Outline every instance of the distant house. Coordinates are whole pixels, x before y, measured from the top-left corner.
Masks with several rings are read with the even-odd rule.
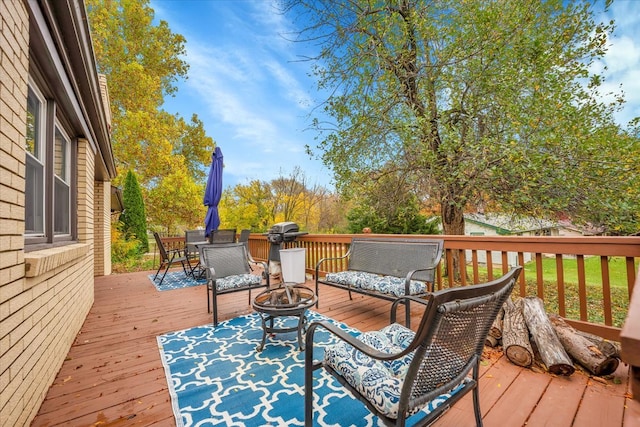
[[[583,228],[575,226],[569,221],[560,221],[556,222],[547,220],[528,217],[519,217],[501,214],[491,213],[476,213],[474,214],[465,214],[465,235],[476,236],[506,236],[510,235],[519,236],[575,236],[599,234],[598,231],[592,228]],[[508,259],[510,266],[516,265],[517,262],[515,253],[508,253]],[[501,261],[501,253],[492,253],[492,258],[493,262],[499,264]],[[478,262],[482,263],[486,263],[486,256],[481,251],[478,255]],[[528,262],[532,260],[531,253],[524,253],[524,261]],[[471,259],[471,251],[466,252],[467,259]]]
[[[492,213],[485,214],[479,213],[473,214],[465,214],[465,234],[470,235],[484,235],[488,236],[495,235],[513,235],[536,236],[555,236],[560,235],[558,224],[547,220],[524,217],[516,217],[507,215]]]
[[[0,295],[0,424],[7,426],[29,425],[59,370],[94,300],[94,276],[111,274],[110,241],[111,211],[120,209],[116,200],[112,201],[112,182],[116,174],[109,132],[110,120],[106,80],[97,73],[85,7],[83,0],[1,0],[0,5],[0,59]]]

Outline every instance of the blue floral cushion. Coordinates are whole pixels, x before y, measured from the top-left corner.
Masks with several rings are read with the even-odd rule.
[[[355,349],[350,345],[342,341],[337,344],[327,347],[324,354],[325,363],[330,366],[338,372],[373,405],[382,413],[395,420],[398,416],[398,408],[403,382],[413,354],[409,354],[400,359],[389,362],[376,360]],[[414,332],[399,324],[392,324],[378,331],[366,332],[357,337],[363,342],[380,351],[387,353],[397,353],[408,346],[414,336]],[[411,414],[421,411],[428,413],[434,410],[462,388],[464,382],[448,393],[443,394],[428,402],[421,408],[415,408]]]
[[[260,284],[262,280],[261,276],[250,274],[244,274],[240,275],[236,275],[230,276],[224,278],[216,279],[216,290],[224,290]]]
[[[345,271],[334,273],[328,273],[325,280],[366,290],[375,291],[386,294],[393,295],[397,297],[405,295],[405,278],[401,278],[392,276],[384,276],[366,272],[356,271]],[[409,295],[423,294],[427,292],[427,284],[421,281],[411,280],[410,283]]]
[[[326,280],[332,282],[338,283],[344,285],[349,285],[353,287],[360,288],[368,282],[377,280],[380,276],[376,274],[366,272],[358,271],[342,271],[344,272],[330,273],[326,274]]]

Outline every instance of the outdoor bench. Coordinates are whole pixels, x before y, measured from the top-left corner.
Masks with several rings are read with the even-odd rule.
[[[347,254],[339,257],[323,258],[317,263],[315,271],[316,285],[316,294],[319,299],[319,283],[347,290],[351,300],[353,292],[393,301],[399,297],[409,295],[417,297],[424,297],[433,291],[435,271],[443,254],[443,240],[429,239],[357,238],[353,238]],[[347,270],[327,273],[323,278],[318,272],[323,271],[323,265],[330,265],[347,259]],[[406,312],[406,324],[409,325],[409,307],[407,301]]]

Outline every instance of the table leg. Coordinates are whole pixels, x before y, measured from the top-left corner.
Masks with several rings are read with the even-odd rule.
[[[265,316],[260,315],[261,318],[263,333],[261,344],[258,345],[256,349],[260,353],[263,349],[266,341],[267,331],[267,326]],[[271,317],[271,322],[272,324],[273,320]]]

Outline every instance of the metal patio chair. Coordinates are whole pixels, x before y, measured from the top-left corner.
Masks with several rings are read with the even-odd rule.
[[[161,286],[166,274],[173,264],[181,263],[183,270],[186,276],[194,274],[184,249],[177,249],[167,250],[164,245],[158,233],[153,232],[160,256],[160,264],[153,280],[155,281],[159,273],[163,266],[166,266],[159,283],[158,286]]]
[[[219,230],[214,230],[210,233],[209,238],[209,243],[232,243],[236,242],[236,229],[217,229]]]
[[[238,242],[247,244],[248,245],[249,238],[251,233],[251,230],[249,229],[242,229],[240,233],[240,235],[238,239]]]
[[[191,265],[194,279],[196,275],[195,272],[199,270],[199,252],[198,245],[203,244],[207,242],[204,229],[198,229],[196,230],[189,230],[185,231],[185,254],[189,261]]]
[[[466,394],[472,390],[476,425],[482,426],[478,387],[480,361],[486,337],[492,324],[504,302],[509,296],[523,267],[516,267],[499,279],[483,284],[446,289],[431,294],[426,300],[409,296],[401,297],[392,304],[391,324],[379,331],[367,332],[355,338],[329,322],[313,322],[306,333],[305,372],[305,426],[313,426],[313,371],[324,367],[386,425],[404,426],[408,418],[414,416],[418,419],[415,425],[429,425]],[[402,301],[407,300],[426,306],[419,326],[415,332],[395,322],[395,310]],[[338,338],[338,343],[327,347],[322,361],[313,361],[313,339],[315,331],[320,325]]]
[[[251,304],[251,290],[259,288],[269,288],[269,282],[268,267],[266,263],[256,261],[251,257],[243,243],[228,243],[224,244],[212,244],[200,246],[200,257],[202,265],[206,271],[207,281],[207,300],[208,312],[213,311],[213,325],[218,326],[218,295],[249,290],[249,304]],[[256,266],[261,265],[263,269],[260,275],[251,273],[250,265]],[[208,298],[211,293],[211,299]]]

